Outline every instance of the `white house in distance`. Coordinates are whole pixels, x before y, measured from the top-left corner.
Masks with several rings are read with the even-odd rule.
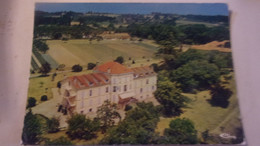
[[[135,101],[142,101],[148,98],[154,98],[153,93],[156,89],[157,79],[157,75],[151,67],[145,66],[144,67],[128,68],[116,62],[108,62],[94,68],[92,73],[78,76],[74,76],[68,77],[61,82],[62,85],[60,91],[63,99],[62,104],[63,108],[66,108],[69,113],[79,113],[86,114],[90,112],[96,112],[98,107],[102,105],[105,100],[109,100],[113,103],[117,103],[119,108],[124,108],[126,104]]]

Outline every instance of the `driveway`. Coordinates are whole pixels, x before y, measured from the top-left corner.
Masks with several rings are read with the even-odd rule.
[[[32,112],[35,114],[41,114],[49,118],[55,117],[59,117],[60,119],[60,128],[68,127],[66,121],[68,117],[68,115],[64,115],[60,112],[56,111],[58,110],[58,106],[61,102],[62,100],[62,96],[61,98],[58,92],[58,88],[52,88],[53,98],[49,100],[43,102],[36,106],[32,108]]]

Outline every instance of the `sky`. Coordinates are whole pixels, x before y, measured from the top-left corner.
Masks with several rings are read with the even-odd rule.
[[[77,12],[83,12],[83,13],[91,11],[94,12],[110,13],[121,14],[148,14],[152,12],[168,13],[175,14],[188,15],[186,14],[201,15],[228,15],[228,7],[226,4],[216,3],[217,4],[211,3],[204,4],[186,3],[133,3],[37,3],[36,6],[36,10],[44,11],[49,12],[72,11]]]

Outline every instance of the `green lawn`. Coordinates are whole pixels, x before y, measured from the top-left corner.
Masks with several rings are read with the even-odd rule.
[[[193,121],[198,132],[199,138],[201,133],[202,132],[208,129],[210,133],[215,134],[219,134],[225,132],[232,134],[236,133],[235,132],[235,128],[240,127],[241,127],[241,122],[239,118],[240,113],[239,112],[238,101],[237,101],[234,78],[233,80],[232,78],[230,82],[231,83],[224,85],[229,88],[233,91],[233,95],[230,97],[229,102],[230,102],[228,107],[227,108],[215,107],[211,106],[208,102],[207,100],[211,98],[210,94],[210,91],[205,91],[199,92],[196,94],[183,94],[193,100],[189,104],[187,108],[184,108],[184,113],[179,117],[183,118],[187,118]],[[175,118],[165,118],[161,117],[156,130],[158,132],[162,135],[165,128],[168,128],[169,126],[170,121]]]
[[[75,64],[87,65],[90,61],[94,63],[99,62],[101,63],[113,60],[119,56],[123,56],[126,60],[130,57],[133,59],[138,60],[143,58],[144,55],[147,58],[153,59],[158,46],[150,40],[145,40],[141,42],[136,41],[122,40],[109,40],[95,41],[91,41],[83,39],[76,40],[70,40],[65,42],[60,40],[52,40],[46,41],[50,49],[47,53],[60,64],[64,64],[67,66],[72,66]]]
[[[41,103],[40,99],[42,95],[47,95],[49,100],[50,99],[52,98],[52,93],[51,89],[57,87],[57,82],[63,80],[65,76],[71,76],[85,74],[92,72],[91,70],[85,70],[81,72],[69,72],[58,74],[57,75],[54,79],[54,81],[52,81],[52,75],[45,77],[37,77],[29,79],[28,96],[29,97],[33,97],[37,100],[37,104]]]

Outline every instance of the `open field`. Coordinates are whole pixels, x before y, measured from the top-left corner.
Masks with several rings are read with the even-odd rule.
[[[198,132],[199,137],[201,136],[200,133],[208,129],[210,133],[215,134],[219,134],[224,132],[228,133],[232,135],[235,134],[235,128],[240,127],[241,127],[241,124],[239,115],[239,110],[238,103],[236,95],[235,84],[234,79],[232,79],[229,84],[225,86],[228,87],[233,91],[233,95],[230,97],[229,102],[230,102],[228,107],[227,108],[215,107],[211,106],[209,102],[207,100],[211,98],[210,94],[210,91],[205,91],[199,92],[196,94],[183,94],[188,97],[193,100],[191,101],[193,102],[189,103],[188,107],[184,109],[184,113],[179,117],[182,118],[187,118],[193,121]],[[158,132],[160,132],[160,134],[163,134],[164,129],[169,127],[169,122],[175,118],[167,118],[161,117],[156,130]]]
[[[230,52],[232,51],[231,48],[225,48],[223,47],[225,43],[230,42],[228,41],[223,41],[221,42],[215,41],[205,44],[201,45],[192,45],[191,47],[192,49],[205,50],[217,50],[221,52]]]
[[[208,27],[215,27],[220,25],[215,23],[210,23],[204,22],[194,21],[180,20],[176,20],[176,24],[179,25],[191,25],[198,24],[202,24]]]
[[[145,40],[141,42],[135,42],[127,40],[114,40],[90,41],[88,40],[81,39],[77,40],[72,40],[66,41],[56,40],[52,40],[46,41],[50,49],[47,53],[54,58],[58,64],[64,64],[67,66],[72,66],[76,64],[86,65],[90,62],[96,63],[97,62],[102,63],[108,61],[114,60],[117,56],[122,56],[126,59],[130,57],[133,59],[140,59],[144,56],[147,58],[153,58],[155,53],[157,49],[156,45],[153,42]]]

